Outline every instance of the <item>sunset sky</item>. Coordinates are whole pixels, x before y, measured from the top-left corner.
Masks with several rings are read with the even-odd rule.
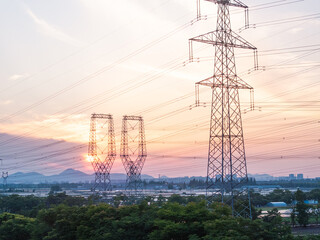
[[[1,84],[0,89],[0,148],[1,168],[11,173],[36,171],[48,175],[58,173],[67,168],[73,168],[89,173],[93,172],[91,165],[86,159],[91,113],[110,113],[114,116],[117,148],[117,156],[112,173],[125,173],[119,156],[122,116],[134,114],[144,116],[148,156],[142,173],[154,176],[206,176],[211,93],[209,88],[200,87],[200,100],[207,103],[207,107],[195,107],[194,83],[213,75],[214,48],[210,45],[194,44],[194,62],[188,62],[189,56],[188,39],[215,30],[217,5],[202,0],[200,9],[204,20],[196,21],[196,0],[120,0],[116,1],[104,0],[11,0],[0,2],[0,26],[2,30],[0,41]],[[260,70],[253,71],[253,53],[248,50],[236,50],[237,73],[255,89],[255,111],[249,111],[250,93],[244,89],[240,92],[248,170],[250,174],[265,173],[275,176],[302,173],[307,177],[320,177],[320,29],[320,0],[243,0],[249,6],[250,28],[243,31],[244,19],[244,9],[231,8],[232,29],[258,48]]]

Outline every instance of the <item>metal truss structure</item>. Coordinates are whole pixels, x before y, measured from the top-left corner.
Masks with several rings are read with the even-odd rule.
[[[114,124],[112,115],[108,114],[97,114],[93,113],[91,117],[90,130],[89,139],[88,156],[90,161],[93,167],[95,174],[95,181],[92,190],[95,191],[96,189],[100,191],[111,191],[112,189],[110,174],[111,169],[115,160],[116,154],[115,138],[114,129]],[[102,142],[107,135],[108,139],[108,142],[106,147],[103,146],[101,150],[97,142],[97,122],[99,119],[104,121],[103,126],[108,123],[108,130],[104,131],[103,138],[98,140]]]
[[[136,195],[140,193],[143,188],[141,178],[141,172],[145,162],[147,156],[145,136],[144,129],[144,122],[142,116],[123,116],[122,126],[121,145],[121,149],[120,156],[127,175],[126,186],[126,191],[128,191],[130,195]],[[138,145],[133,149],[130,145],[137,141]],[[133,132],[137,131],[138,129],[138,133],[133,135]],[[131,158],[136,155],[136,159],[134,160]]]
[[[215,46],[214,69],[214,73],[211,77],[196,83],[196,88],[200,85],[211,87],[212,91],[211,117],[207,172],[207,199],[209,204],[216,200],[231,205],[233,216],[246,217],[251,218],[251,212],[250,199],[246,190],[241,190],[241,187],[248,181],[246,159],[240,107],[239,89],[248,89],[252,92],[253,88],[239,77],[236,72],[236,68],[234,48],[250,49],[254,51],[255,61],[255,70],[257,67],[257,49],[252,45],[237,34],[231,30],[229,6],[244,8],[247,14],[248,7],[240,1],[234,0],[205,0],[218,5],[217,23],[216,30],[193,38],[189,39],[190,61],[193,57],[192,48],[192,42],[199,42],[209,44]],[[196,99],[196,104],[199,104],[199,99]]]
[[[7,186],[7,179],[9,175],[8,176],[8,172],[2,172],[3,183],[3,187],[4,191],[6,190]]]

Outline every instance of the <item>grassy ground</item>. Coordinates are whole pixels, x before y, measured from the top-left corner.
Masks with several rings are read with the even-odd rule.
[[[263,211],[269,211],[275,208],[276,207],[260,207],[256,209],[260,210],[261,209]],[[290,209],[292,208],[287,206],[285,207],[277,207],[278,210],[285,210]]]

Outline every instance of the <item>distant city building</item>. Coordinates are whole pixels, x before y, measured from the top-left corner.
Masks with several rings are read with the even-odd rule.
[[[303,174],[297,174],[297,179],[303,179]]]
[[[289,174],[289,179],[291,180],[295,179],[295,175],[293,174]]]

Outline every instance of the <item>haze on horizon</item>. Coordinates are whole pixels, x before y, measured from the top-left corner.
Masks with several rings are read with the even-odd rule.
[[[48,175],[60,172],[70,167],[89,173],[93,172],[91,165],[86,159],[90,117],[91,113],[109,113],[114,115],[117,149],[118,156],[111,173],[125,173],[119,156],[122,115],[137,114],[144,117],[148,156],[142,173],[154,176],[206,176],[210,110],[210,106],[194,108],[194,83],[212,75],[214,48],[195,45],[195,62],[188,63],[188,39],[215,29],[216,8],[214,4],[202,1],[201,10],[206,19],[196,22],[196,0],[165,0],[109,1],[69,0],[43,1],[30,0],[26,1],[4,1],[0,2],[2,37],[0,41],[1,51],[0,62],[2,66],[0,94],[0,157],[2,161],[2,168],[10,173],[36,171]],[[265,173],[276,176],[304,173],[305,177],[320,177],[320,113],[319,82],[320,66],[320,3],[316,0],[243,0],[249,7],[251,29],[240,31],[244,24],[244,14],[242,9],[231,8],[232,29],[258,48],[260,71],[253,71],[253,53],[249,51],[236,51],[237,73],[255,89],[255,111],[249,111],[249,91],[240,91],[248,173]],[[210,89],[201,88],[201,102],[210,102]]]

